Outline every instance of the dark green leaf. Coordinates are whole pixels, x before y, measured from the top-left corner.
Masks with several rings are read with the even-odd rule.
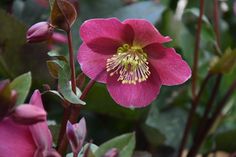
[[[177,148],[179,145],[180,141],[182,137],[181,135],[182,135],[184,129],[185,123],[187,117],[185,113],[185,112],[178,108],[172,108],[168,110],[161,112],[159,111],[155,105],[152,105],[148,117],[146,121],[146,124],[150,127],[154,127],[152,128],[158,129],[161,134],[165,135],[165,140],[164,144]]]

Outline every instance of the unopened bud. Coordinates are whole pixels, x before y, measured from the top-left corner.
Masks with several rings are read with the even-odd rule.
[[[37,23],[30,27],[27,32],[27,42],[32,43],[37,42],[41,42],[47,40],[52,36],[54,28],[47,22],[41,22]]]
[[[118,157],[119,153],[117,149],[115,148],[111,148],[113,149],[108,150],[103,157]]]
[[[46,112],[42,109],[36,106],[25,104],[27,105],[21,105],[15,109],[11,116],[14,121],[21,124],[27,124],[29,125],[37,123],[42,121],[46,121]]]
[[[86,123],[84,118],[82,118],[79,123],[77,123],[73,125],[68,121],[67,123],[67,127],[66,131],[68,139],[70,143],[72,150],[74,153],[78,153],[82,147],[83,144],[86,136],[87,131],[86,127]]]

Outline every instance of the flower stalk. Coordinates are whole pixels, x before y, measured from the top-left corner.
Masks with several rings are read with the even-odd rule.
[[[76,122],[79,116],[81,107],[79,106],[73,106],[75,105],[71,106],[71,113],[70,115],[69,120],[72,124]],[[63,137],[60,143],[58,148],[58,152],[62,155],[64,155],[66,151],[68,144],[68,140],[65,133],[64,134],[62,137]],[[88,83],[84,89],[80,98],[82,100],[84,100],[88,93],[95,83],[97,81],[93,80],[89,80],[91,81]]]
[[[192,76],[192,95],[193,99],[195,98],[196,94],[196,85],[197,77],[198,67],[199,53],[200,43],[200,39],[202,24],[202,20],[204,12],[204,0],[200,0],[200,15],[199,15],[197,28],[195,44],[194,55],[193,69]]]

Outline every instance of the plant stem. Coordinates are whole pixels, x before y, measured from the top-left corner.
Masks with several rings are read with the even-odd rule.
[[[221,48],[220,43],[220,39],[219,24],[219,8],[218,1],[220,0],[214,0],[214,26],[215,24],[214,29],[216,36],[216,40],[219,48],[220,46]]]
[[[72,39],[71,30],[68,32],[67,33],[68,42],[69,54],[69,60],[71,72],[71,82],[72,90],[76,95],[76,82],[75,69],[74,56],[72,43]]]
[[[188,117],[185,128],[181,143],[178,151],[178,155],[176,156],[181,157],[182,153],[187,141],[188,135],[192,126],[192,122],[195,112],[196,109],[201,96],[209,79],[210,79],[212,75],[209,72],[203,81],[201,85],[200,90],[198,94],[195,98],[196,99],[192,100],[192,104]]]
[[[76,95],[76,82],[75,69],[74,56],[72,42],[72,38],[71,31],[70,29],[67,33],[68,44],[69,54],[69,59],[71,75],[71,86],[72,90]],[[60,129],[59,133],[58,142],[58,146],[59,146],[61,142],[64,137],[64,136],[66,129],[66,125],[70,115],[72,107],[73,104],[68,104],[69,107],[64,109],[63,117],[62,120]]]
[[[198,63],[199,53],[200,41],[200,37],[202,25],[202,19],[204,11],[204,0],[200,0],[200,14],[198,20],[198,24],[197,28],[195,44],[194,55],[193,69],[192,76],[192,93],[193,99],[195,98],[196,94],[196,83],[197,77]]]
[[[216,79],[216,81],[211,93],[211,96],[206,106],[206,108],[204,112],[203,117],[198,125],[199,126],[197,132],[196,130],[196,134],[194,138],[194,141],[197,141],[199,138],[199,136],[202,132],[210,113],[210,111],[212,108],[212,106],[216,97],[216,95],[218,92],[221,80],[222,80],[222,75],[220,74],[219,73]]]
[[[205,111],[202,119],[200,122],[198,131],[197,131],[195,136],[194,139],[194,143],[188,155],[188,157],[191,157],[196,155],[201,145],[208,133],[210,128],[211,128],[211,125],[213,125],[218,115],[217,113],[217,115],[213,115],[213,122],[209,122],[209,119],[208,119],[210,112],[213,103],[217,93],[219,89],[220,81],[221,83],[222,74],[218,74],[216,82],[212,92],[212,94],[209,100]],[[214,30],[216,35],[217,47],[218,48],[220,49],[220,41],[219,22],[219,9],[218,0],[214,0]],[[216,111],[220,113],[221,111],[222,110],[218,111]],[[209,124],[210,123],[211,123],[213,124]],[[216,114],[216,112],[214,113]]]
[[[80,112],[80,105],[78,108],[78,105],[73,105],[71,110],[71,114],[69,119],[72,124],[75,123],[76,123],[77,120],[79,116]],[[58,151],[62,156],[65,154],[68,144],[68,140],[66,136],[66,134],[64,134],[63,138],[59,146]],[[95,80],[90,80],[90,82],[88,83],[83,91],[83,92],[80,98],[82,100],[84,100],[87,95],[89,91],[93,86],[95,84]]]
[[[211,118],[207,120],[206,124],[202,132],[199,136],[198,140],[195,143],[191,148],[187,156],[188,157],[192,157],[196,156],[197,153],[199,149],[207,135],[209,131],[217,119],[222,110],[225,106],[228,100],[232,95],[236,89],[236,80],[235,80],[227,91],[226,93],[222,99],[217,105],[217,107]]]

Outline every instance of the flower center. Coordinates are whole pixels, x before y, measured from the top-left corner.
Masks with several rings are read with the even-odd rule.
[[[150,74],[149,68],[148,66],[147,55],[143,50],[141,47],[135,46],[130,46],[126,44],[123,45],[117,49],[117,54],[113,55],[111,58],[107,59],[106,69],[110,74],[111,77],[115,74],[119,74],[119,78],[116,80],[122,82],[122,84],[135,84],[138,82],[142,82],[147,80]]]

